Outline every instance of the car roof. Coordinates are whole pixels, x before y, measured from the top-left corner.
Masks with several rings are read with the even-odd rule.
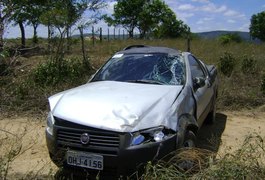
[[[121,51],[120,51],[115,54],[137,54],[155,53],[163,53],[171,55],[178,55],[182,53],[178,50],[170,48],[164,47],[153,46],[139,45],[133,45],[125,48]]]

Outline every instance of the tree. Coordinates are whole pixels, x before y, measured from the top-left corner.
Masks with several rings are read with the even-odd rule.
[[[134,30],[137,26],[139,22],[139,16],[143,10],[144,5],[146,4],[147,0],[119,0],[116,2],[118,3],[114,5],[114,12],[112,15],[112,17],[110,17],[106,15],[104,17],[105,21],[110,25],[114,25],[115,26],[120,25],[128,31],[130,39],[131,38],[133,38],[133,32]]]
[[[32,40],[33,38],[33,43],[37,43],[38,41],[37,29],[40,23],[40,18],[42,14],[45,10],[45,8],[46,4],[47,4],[45,0],[28,0],[28,3],[26,5],[26,12],[25,12],[27,16],[26,17],[27,21],[27,25],[32,25],[33,27],[33,35]]]
[[[263,12],[255,14],[251,17],[250,32],[251,36],[254,38],[258,38],[263,41],[265,41],[265,11],[263,11]]]
[[[54,1],[50,0],[47,4],[47,8],[41,17],[41,20],[44,25],[48,26],[48,33],[49,33],[51,28],[49,27],[55,27],[59,32],[61,37],[64,38],[66,34],[68,40],[69,40],[71,27],[77,23],[82,17],[85,11],[92,11],[96,12],[105,5],[104,0],[60,0]],[[50,37],[50,34],[47,35]]]
[[[157,23],[155,27],[154,25],[154,31],[153,29],[154,35],[155,37],[160,38],[170,38],[168,37],[174,38],[186,35],[187,34],[189,34],[189,27],[180,20],[177,20],[176,14],[163,2],[162,2],[159,0],[155,0],[152,2],[156,3],[156,4],[153,9],[160,9],[159,14],[154,14],[153,19],[157,19],[156,21]]]
[[[152,33],[156,31],[160,37],[176,37],[180,35],[184,31],[188,29],[188,25],[184,25],[182,21],[178,21],[174,12],[166,5],[164,1],[160,0],[118,0],[117,4],[114,7],[114,13],[110,16],[105,15],[104,18],[106,22],[110,25],[114,25],[115,26],[120,25],[124,27],[129,33],[129,37],[132,38],[133,36],[133,30],[137,27],[140,33],[140,37],[142,38],[146,37],[147,33]]]
[[[29,2],[27,1],[29,0],[12,0],[13,5],[13,9],[12,14],[9,19],[9,22],[14,22],[14,25],[19,25],[19,26],[21,33],[21,46],[22,48],[25,47],[26,43],[25,31],[24,24],[27,20],[28,16],[28,12],[26,11],[30,8],[27,8]]]
[[[151,2],[146,2],[144,6],[143,7],[143,11],[139,14],[138,23],[138,28],[140,32],[140,37],[143,38],[145,37],[147,33],[151,33],[158,25],[160,22],[161,24],[161,18],[165,8],[167,5],[163,2],[160,0],[154,0]]]
[[[8,20],[12,13],[13,7],[13,5],[12,0],[1,0],[0,3],[0,52],[3,46],[3,39],[5,24]]]

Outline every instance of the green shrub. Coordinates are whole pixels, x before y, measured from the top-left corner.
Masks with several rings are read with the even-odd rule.
[[[244,56],[242,61],[241,68],[242,72],[245,74],[251,74],[255,73],[256,69],[256,62],[253,58],[245,56]]]
[[[223,74],[228,77],[230,77],[233,71],[236,64],[236,60],[233,55],[233,54],[227,52],[226,51],[224,55],[220,57],[220,69]]]
[[[242,38],[238,35],[240,34],[234,33],[228,33],[230,34],[225,34],[220,36],[219,39],[219,40],[223,46],[224,45],[229,44],[229,43],[234,42],[238,43],[242,42]]]
[[[50,60],[45,63],[39,65],[33,72],[33,79],[36,84],[42,86],[48,86],[53,85],[64,82],[70,83],[78,81],[79,82],[85,79],[90,73],[91,68],[90,67],[89,63],[83,63],[80,59],[74,58],[70,59],[60,59],[60,61]]]

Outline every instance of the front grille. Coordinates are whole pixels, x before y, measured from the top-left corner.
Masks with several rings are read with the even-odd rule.
[[[92,146],[103,147],[118,148],[119,146],[119,136],[115,134],[108,134],[101,131],[102,132],[95,132],[87,130],[74,130],[64,129],[60,129],[59,131],[58,129],[57,135],[58,141],[64,142],[69,144],[82,145],[80,138],[83,133],[88,133],[90,138],[89,145],[89,146],[94,147]]]
[[[81,151],[85,150],[88,152],[99,153],[103,155],[117,155],[119,150],[120,142],[120,136],[118,133],[110,131],[99,129],[94,128],[81,125],[67,121],[57,118],[55,118],[55,124],[57,131],[57,138],[58,146],[63,148],[65,149],[69,148],[75,150],[81,150]],[[87,133],[89,136],[89,143],[86,145],[82,144],[80,138],[83,133]]]

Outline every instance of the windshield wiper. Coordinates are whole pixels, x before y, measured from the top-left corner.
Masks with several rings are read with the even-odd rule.
[[[155,80],[141,79],[137,80],[129,80],[126,82],[140,83],[153,84],[157,84],[161,85],[165,84],[165,83]]]

